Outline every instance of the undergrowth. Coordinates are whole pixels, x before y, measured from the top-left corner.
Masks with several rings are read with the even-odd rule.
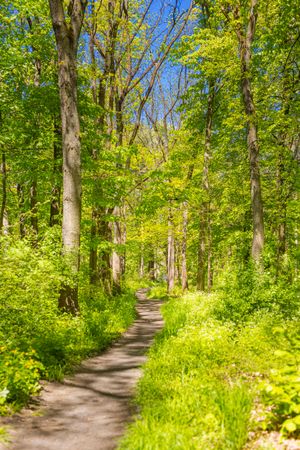
[[[0,284],[0,414],[8,414],[21,408],[31,396],[37,394],[40,389],[40,379],[55,380],[62,380],[65,374],[71,372],[84,357],[94,354],[104,348],[127,328],[135,317],[135,298],[132,290],[128,290],[118,297],[107,297],[99,289],[91,290],[84,278],[80,282],[80,314],[74,317],[58,310],[57,303],[63,271],[60,258],[54,250],[51,255],[51,243],[43,243],[35,251],[24,241],[1,249]]]
[[[287,427],[292,433],[297,431],[299,416],[299,366],[295,365],[295,358],[289,363],[299,341],[287,338],[299,330],[299,318],[290,319],[290,314],[285,314],[286,305],[274,307],[272,312],[271,301],[266,305],[253,296],[252,309],[245,313],[247,301],[240,292],[227,297],[223,290],[210,294],[190,293],[180,297],[169,299],[162,308],[165,324],[163,331],[156,337],[155,344],[149,353],[149,358],[144,368],[144,374],[138,386],[136,401],[140,412],[119,445],[121,450],[167,450],[171,449],[194,450],[242,450],[246,444],[250,430],[269,429],[281,430],[286,435]],[[258,402],[264,411],[262,417],[255,412]],[[262,296],[270,299],[271,293],[262,292]],[[281,348],[284,352],[285,358],[279,352]],[[266,411],[272,411],[271,417]],[[295,304],[290,306],[295,309]]]

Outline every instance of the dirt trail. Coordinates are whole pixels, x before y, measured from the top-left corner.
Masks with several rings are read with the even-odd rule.
[[[36,406],[32,409],[27,409],[10,419],[4,420],[10,429],[11,443],[7,446],[0,445],[0,449],[19,450],[109,450],[116,448],[117,443],[134,411],[131,405],[131,401],[136,383],[141,374],[140,366],[146,360],[145,351],[152,345],[154,334],[162,328],[163,323],[159,310],[162,302],[146,300],[146,290],[140,289],[137,294],[139,301],[137,305],[138,318],[125,334],[109,349],[101,355],[90,359],[84,362],[77,373],[72,377],[65,379],[64,383],[50,383],[45,386]]]

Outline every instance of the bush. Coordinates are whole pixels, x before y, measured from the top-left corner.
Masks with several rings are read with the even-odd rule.
[[[274,279],[272,275],[266,271],[262,273],[253,265],[249,263],[247,266],[243,268],[232,266],[225,271],[219,278],[216,288],[220,296],[221,301],[216,305],[215,312],[215,316],[221,320],[230,320],[236,323],[246,321],[257,311],[263,311],[272,312],[289,319],[299,315],[300,297],[300,289],[299,280],[291,284],[287,283],[285,279]]]
[[[9,404],[14,404],[15,406],[19,406],[27,402],[30,396],[38,393],[40,389],[39,381],[44,371],[44,366],[36,360],[36,355],[34,351],[25,353],[15,349],[9,349],[3,346],[0,349],[0,413],[5,413],[9,411]]]
[[[265,404],[271,407],[263,424],[265,428],[274,429],[279,428],[283,436],[300,436],[300,338],[298,333],[299,327],[299,323],[295,324],[289,330],[282,328],[275,328],[275,338],[280,341],[280,345],[281,349],[276,351],[275,354],[278,363],[278,367],[272,370],[267,381],[262,384],[262,393]]]
[[[1,349],[0,376],[0,413],[5,414],[9,408],[17,409],[27,402],[29,397],[38,391],[41,376],[49,380],[61,380],[65,373],[71,372],[78,363],[85,357],[100,351],[128,327],[135,317],[135,298],[132,291],[128,290],[118,297],[107,298],[100,289],[91,290],[86,277],[80,278],[80,315],[75,317],[60,311],[57,306],[61,282],[70,277],[63,264],[53,236],[40,243],[39,248],[34,249],[25,241],[14,243],[10,240],[5,240],[0,250],[0,345]]]

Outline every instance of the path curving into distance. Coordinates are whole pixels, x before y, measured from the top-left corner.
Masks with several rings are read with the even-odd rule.
[[[131,403],[137,381],[141,374],[141,366],[146,360],[145,352],[152,345],[154,336],[163,326],[163,322],[160,312],[161,302],[156,300],[146,300],[147,289],[142,289],[137,292],[138,303],[136,307],[138,315],[137,319],[124,335],[110,348],[102,354],[84,361],[75,375],[65,379],[63,383],[50,383],[46,385],[34,409],[27,409],[11,418],[5,418],[5,422],[8,427],[11,440],[10,444],[4,445],[0,443],[0,449],[19,450],[111,450],[116,448],[118,440],[122,435],[127,424],[135,411]]]

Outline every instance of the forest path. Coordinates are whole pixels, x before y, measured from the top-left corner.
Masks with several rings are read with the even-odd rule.
[[[163,322],[160,312],[161,302],[156,300],[146,300],[147,289],[142,289],[137,292],[138,303],[136,308],[138,315],[137,319],[134,323],[115,344],[104,353],[83,362],[78,371],[74,376],[65,379],[63,383],[48,383],[33,409],[27,409],[11,418],[6,418],[5,422],[9,427],[11,442],[7,445],[0,444],[0,449],[21,450],[108,450],[116,448],[118,439],[122,436],[125,426],[130,420],[134,411],[131,401],[136,383],[141,374],[141,366],[146,360],[145,351],[152,345],[154,334],[162,328]]]

